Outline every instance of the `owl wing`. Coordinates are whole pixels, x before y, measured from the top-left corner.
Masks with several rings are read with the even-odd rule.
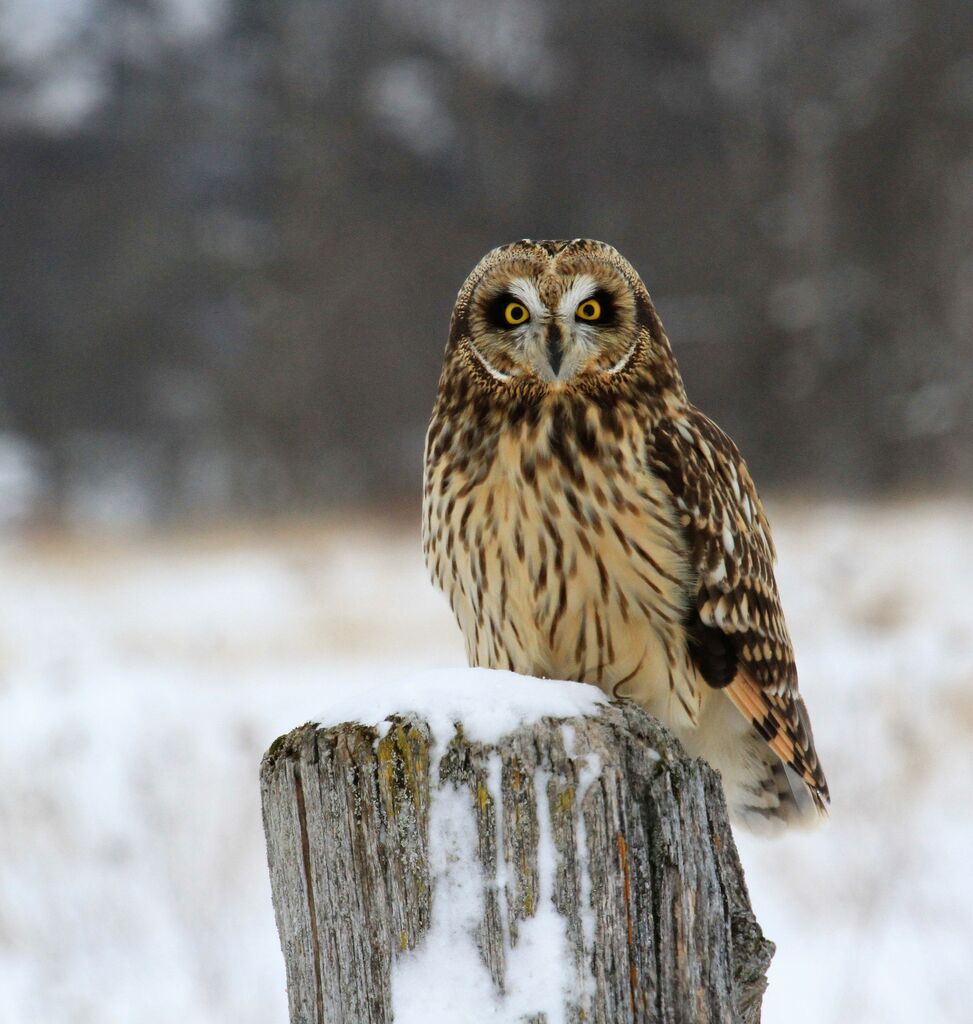
[[[670,492],[689,547],[691,563],[698,574],[698,592],[686,624],[696,668],[709,685],[725,689],[732,702],[787,766],[803,778],[820,810],[829,799],[827,783],[816,754],[809,718],[798,688],[797,670],[773,571],[776,553],[766,515],[743,459],[733,441],[701,412],[690,406],[664,420],[648,433],[646,457],[649,468]]]

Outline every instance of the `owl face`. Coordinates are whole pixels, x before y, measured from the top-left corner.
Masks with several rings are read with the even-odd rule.
[[[476,377],[493,390],[512,389],[551,392],[595,384],[610,385],[612,378],[624,374],[652,342],[652,321],[658,323],[643,284],[629,264],[611,246],[588,240],[565,242],[535,242],[526,240],[491,251],[477,266],[459,294],[451,341],[467,358]]]

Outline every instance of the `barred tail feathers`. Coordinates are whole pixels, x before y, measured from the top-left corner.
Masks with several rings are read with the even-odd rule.
[[[814,827],[827,816],[825,804],[820,793],[784,762],[759,733],[749,719],[740,713],[725,691],[709,690],[696,729],[678,732],[688,752],[705,759],[721,773],[731,820],[758,834],[775,834],[789,827]]]

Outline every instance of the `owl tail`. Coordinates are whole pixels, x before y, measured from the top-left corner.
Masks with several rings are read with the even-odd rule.
[[[812,828],[821,823],[828,814],[820,801],[800,776],[771,753],[765,760],[765,772],[755,774],[749,783],[726,792],[731,819],[755,834],[768,835],[776,834],[789,827]]]
[[[826,816],[826,811],[819,797],[798,774],[784,764],[750,723],[736,709],[722,691],[710,691],[696,728],[691,732],[679,733],[689,753],[705,758],[721,774],[731,820],[753,833],[771,835],[790,827],[808,828],[820,823]]]

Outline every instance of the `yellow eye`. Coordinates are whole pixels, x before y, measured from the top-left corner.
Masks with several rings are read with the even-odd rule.
[[[584,321],[596,321],[600,319],[602,314],[602,308],[600,303],[593,297],[581,303],[577,308],[576,313],[577,318]]]
[[[528,320],[530,315],[528,310],[521,302],[509,302],[504,309],[504,318],[507,323],[515,326],[523,324]]]

